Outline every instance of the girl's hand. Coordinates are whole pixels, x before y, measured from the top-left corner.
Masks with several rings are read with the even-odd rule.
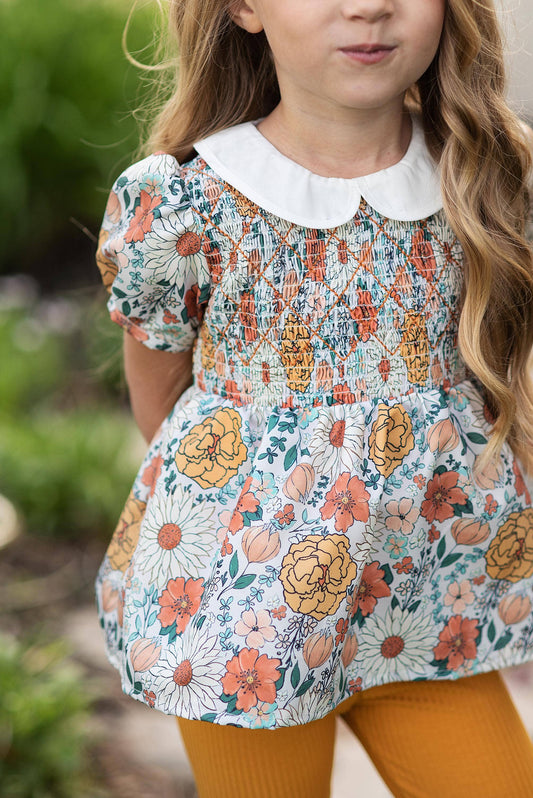
[[[180,396],[192,383],[192,349],[181,352],[165,352],[148,348],[124,331],[124,355],[125,373],[133,415],[142,434],[148,443],[152,440],[153,436]]]

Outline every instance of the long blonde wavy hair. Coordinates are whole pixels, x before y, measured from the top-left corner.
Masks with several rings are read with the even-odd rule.
[[[507,441],[527,472],[533,475],[533,385],[531,376],[533,337],[533,251],[525,235],[530,206],[529,181],[532,165],[530,148],[520,120],[507,105],[502,37],[493,0],[447,0],[442,37],[433,63],[406,95],[406,106],[421,113],[427,145],[441,169],[444,210],[465,254],[464,281],[459,325],[458,342],[464,361],[483,387],[489,412],[494,422],[488,445],[475,466],[483,469]],[[274,64],[265,34],[249,34],[234,23],[227,12],[232,0],[169,0],[171,44],[178,56],[166,60],[164,72],[171,82],[157,81],[167,98],[159,110],[139,154],[163,150],[182,163],[194,156],[193,142],[228,126],[268,115],[280,100]]]

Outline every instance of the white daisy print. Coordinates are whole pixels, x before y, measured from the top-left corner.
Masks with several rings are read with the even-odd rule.
[[[298,701],[278,710],[279,722],[279,726],[287,726],[303,724],[321,718],[329,712],[333,708],[331,695],[316,687],[308,690],[298,699]]]
[[[148,506],[136,555],[136,566],[144,571],[150,571],[152,581],[158,584],[166,584],[169,577],[176,578],[180,576],[198,578],[203,567],[209,560],[217,544],[213,505],[209,506],[206,501],[195,502],[192,495],[178,485],[173,495],[155,495]]]
[[[150,281],[166,280],[172,283],[180,275],[180,282],[184,282],[183,275],[189,272],[197,274],[202,265],[201,239],[197,233],[190,229],[189,219],[184,219],[182,214],[172,211],[166,215],[161,217],[154,226],[152,232],[147,233],[145,240],[144,266],[146,270],[150,272]],[[164,213],[165,206],[160,206],[160,211]]]
[[[429,665],[433,658],[433,648],[438,642],[431,615],[414,614],[397,606],[381,617],[375,613],[368,617],[364,626],[358,634],[359,645],[356,661],[363,663],[366,671],[372,674],[374,684],[397,680],[411,680],[417,676],[427,675]]]
[[[319,473],[327,474],[333,481],[344,471],[351,472],[362,458],[363,453],[364,413],[360,405],[340,404],[321,408],[316,421],[308,447],[313,465]]]
[[[183,717],[197,719],[206,712],[215,709],[215,702],[221,691],[220,680],[225,670],[216,636],[208,637],[208,632],[191,627],[190,633],[184,637],[177,637],[173,645],[165,650],[158,663],[149,670],[153,678],[151,687],[158,697],[158,703],[165,713]]]

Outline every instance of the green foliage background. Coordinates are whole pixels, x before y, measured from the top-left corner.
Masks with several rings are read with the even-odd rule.
[[[63,283],[87,284],[87,272],[76,276],[76,264],[82,259],[86,265],[91,244],[70,219],[97,232],[111,180],[127,165],[138,144],[139,129],[131,113],[141,101],[141,72],[127,62],[120,41],[133,0],[39,0],[38,4],[23,0],[1,0],[0,9],[2,44],[0,51],[0,197],[0,234],[1,238],[0,273],[33,272],[45,286],[61,287],[54,280],[54,273],[63,277]],[[140,4],[134,13],[128,36],[128,50],[149,63],[156,20],[160,16],[155,2]]]

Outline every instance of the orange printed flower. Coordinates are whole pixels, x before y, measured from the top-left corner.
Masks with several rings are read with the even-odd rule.
[[[200,605],[201,597],[204,591],[203,578],[196,579],[190,578],[186,581],[182,576],[178,578],[169,580],[166,588],[158,599],[162,609],[158,613],[157,617],[163,627],[169,627],[176,621],[176,629],[179,633],[184,631],[191,618],[197,611]]]
[[[278,511],[274,516],[280,525],[281,526],[286,525],[290,525],[294,520],[295,516],[293,511],[295,506],[292,504],[285,504],[283,510]]]
[[[371,335],[376,332],[378,324],[377,317],[378,311],[373,302],[370,291],[364,290],[358,287],[357,291],[358,297],[358,305],[351,310],[351,315],[357,324],[359,334],[363,342],[368,341]]]
[[[319,620],[335,613],[346,594],[348,587],[356,576],[357,568],[349,553],[349,539],[344,535],[332,534],[327,536],[317,535],[309,535],[299,542],[291,545],[283,560],[279,579],[283,586],[285,600],[294,611],[309,615]]]
[[[506,625],[516,624],[521,622],[531,615],[531,600],[527,595],[521,594],[508,594],[501,599],[498,608],[498,612],[501,618]]]
[[[151,230],[154,219],[153,211],[162,203],[162,195],[156,195],[152,196],[142,189],[140,195],[140,203],[135,210],[134,216],[124,237],[124,239],[127,243],[144,241],[145,235]]]
[[[475,599],[475,596],[471,589],[471,584],[469,580],[462,580],[460,584],[456,581],[452,582],[448,587],[448,590],[444,597],[444,605],[448,606],[452,605],[452,611],[457,614],[465,611],[467,605],[473,603]]]
[[[450,418],[445,418],[431,426],[427,432],[427,440],[430,450],[438,455],[452,451],[460,442],[459,435],[455,426]]]
[[[515,458],[512,466],[515,477],[515,489],[518,496],[524,494],[526,503],[529,504],[531,503],[531,499],[530,494],[525,484],[522,473]]]
[[[478,625],[478,619],[472,619],[464,618],[460,615],[454,615],[439,635],[439,643],[434,649],[435,659],[440,660],[448,659],[447,670],[457,670],[465,661],[474,659],[477,655],[477,647],[475,641],[479,634]]]
[[[187,313],[187,317],[190,319],[195,319],[201,324],[203,317],[205,306],[201,300],[201,292],[197,282],[187,289],[184,296],[184,302]]]
[[[241,292],[241,301],[239,313],[239,320],[244,330],[245,342],[248,344],[256,340],[258,336],[257,325],[257,317],[254,293],[247,291]]]
[[[433,543],[440,538],[440,530],[439,530],[432,524],[429,529],[428,532],[428,542]]]
[[[354,404],[356,400],[355,394],[349,389],[347,383],[346,382],[342,383],[338,383],[333,386],[333,404]]]
[[[384,579],[385,571],[379,567],[379,562],[375,561],[366,565],[363,571],[358,589],[349,602],[352,617],[360,608],[362,615],[366,617],[374,611],[378,598],[389,596],[391,595],[390,588]]]
[[[107,555],[112,568],[125,572],[131,560],[139,539],[140,529],[147,503],[135,498],[132,490],[128,497],[107,550]]]
[[[115,308],[110,313],[110,317],[113,322],[118,324],[129,334],[138,341],[142,342],[147,340],[149,336],[139,325],[143,321],[139,318],[125,316],[122,312]]]
[[[314,633],[309,636],[304,643],[302,652],[305,661],[309,668],[311,669],[320,667],[329,657],[333,648],[333,637],[324,633]]]
[[[401,563],[397,563],[393,565],[393,568],[396,569],[398,574],[405,574],[409,573],[413,569],[412,556],[404,556]]]
[[[265,654],[259,655],[258,649],[243,649],[226,664],[226,673],[221,680],[224,693],[228,695],[237,694],[236,708],[247,712],[260,701],[268,703],[273,703],[276,697],[276,690],[275,683],[279,678],[281,674],[277,667],[282,664],[280,659],[270,658]]]
[[[280,606],[272,610],[272,616],[277,619],[281,619],[285,617],[286,615],[286,608],[284,605],[280,605]]]
[[[306,238],[306,266],[311,280],[321,282],[325,279],[326,265],[326,243],[323,238],[319,238],[318,230],[310,230]]]
[[[335,515],[335,529],[344,532],[357,520],[364,522],[368,521],[369,515],[368,503],[370,496],[366,489],[363,481],[356,476],[350,477],[350,472],[343,472],[337,479],[333,486],[326,495],[326,502],[320,509],[322,520],[328,519]]]
[[[223,407],[202,422],[192,427],[188,433],[181,440],[175,460],[178,470],[197,482],[202,488],[222,487],[237,473],[240,466],[246,459],[247,451],[240,430],[242,422],[241,416],[234,409]]]
[[[413,479],[418,488],[421,489],[426,486],[426,479],[423,475],[419,474],[415,475]]]
[[[414,233],[412,240],[412,246],[410,259],[419,274],[425,279],[430,282],[434,281],[436,269],[436,262],[431,241],[424,239],[424,231],[420,229]]]
[[[255,513],[260,503],[254,494],[248,490],[252,481],[252,477],[248,476],[245,481],[235,509],[233,512],[228,529],[233,535],[244,526],[244,518],[243,513],[248,512]]]
[[[161,650],[161,646],[154,640],[149,638],[140,638],[133,643],[130,650],[130,658],[132,665],[134,671],[140,672],[144,672],[148,670],[158,661]]]
[[[160,475],[163,462],[163,457],[159,454],[152,458],[149,465],[144,470],[141,478],[142,484],[150,486],[150,497],[154,494],[156,482]]]
[[[173,313],[167,308],[165,308],[163,314],[163,323],[168,325],[171,324],[179,324],[179,319],[177,315]]]
[[[436,520],[440,522],[453,517],[454,513],[453,504],[465,505],[468,500],[467,496],[461,488],[457,487],[459,475],[456,471],[446,471],[440,474],[435,473],[433,478],[429,481],[425,495],[425,498],[421,506],[421,513],[431,524]]]
[[[456,542],[461,545],[478,545],[489,537],[491,531],[489,524],[476,519],[475,517],[466,517],[457,519],[452,523],[451,532]]]
[[[498,530],[485,555],[488,575],[494,579],[506,579],[513,582],[530,577],[533,573],[533,508],[528,508],[523,511],[511,513],[507,519]]]
[[[251,526],[244,532],[241,545],[244,552],[249,562],[262,563],[269,561],[279,553],[280,547],[280,541],[279,532],[277,531],[271,533],[268,525],[264,526]]]
[[[349,620],[345,619],[339,618],[335,628],[337,633],[335,640],[335,645],[339,645],[340,643],[344,641],[348,628]]]
[[[495,514],[497,510],[498,506],[498,502],[494,499],[493,495],[489,493],[486,497],[484,510],[489,517]]]
[[[232,553],[233,551],[233,544],[229,542],[229,539],[228,534],[226,534],[222,543],[221,552],[221,556],[226,556]]]
[[[372,427],[369,439],[370,450],[369,455],[376,468],[385,478],[389,477],[406,456],[414,447],[414,439],[411,418],[401,404],[389,406],[381,402],[378,407],[378,416]]]

